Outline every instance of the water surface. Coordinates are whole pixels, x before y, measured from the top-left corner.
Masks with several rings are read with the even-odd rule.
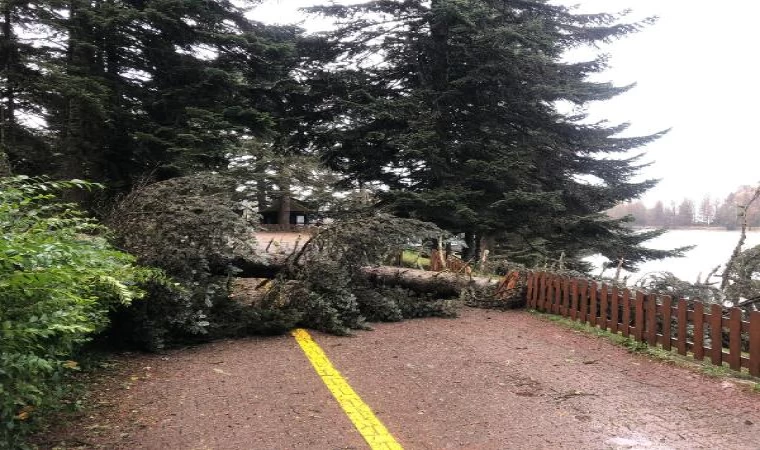
[[[695,245],[694,249],[686,253],[685,258],[670,258],[641,264],[639,272],[630,274],[629,283],[637,281],[640,277],[649,272],[662,271],[668,271],[680,278],[694,283],[700,274],[704,277],[719,264],[725,264],[728,260],[740,237],[740,231],[708,230],[695,230],[671,230],[658,238],[648,242],[646,246],[659,249],[670,249],[684,246]],[[747,249],[760,244],[760,231],[749,231],[747,235],[747,239],[743,248]],[[600,268],[604,258],[598,256],[587,259],[597,265],[596,275],[600,273]],[[614,275],[614,269],[609,269],[604,275],[609,276]]]

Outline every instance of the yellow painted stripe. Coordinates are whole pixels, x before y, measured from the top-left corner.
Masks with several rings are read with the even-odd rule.
[[[369,445],[372,450],[403,450],[401,445],[397,442],[382,423],[376,417],[369,406],[363,401],[329,360],[327,356],[306,330],[298,329],[291,332],[316,371],[354,425]]]

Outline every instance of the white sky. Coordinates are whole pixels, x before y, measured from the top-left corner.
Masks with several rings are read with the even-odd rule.
[[[593,119],[607,119],[614,123],[631,122],[631,134],[645,134],[672,127],[670,134],[643,149],[653,164],[641,172],[645,178],[661,178],[660,184],[645,195],[642,200],[651,205],[657,200],[679,200],[685,197],[699,199],[707,193],[722,198],[740,185],[760,183],[760,160],[756,132],[760,127],[760,115],[756,112],[760,101],[760,67],[758,59],[756,22],[760,16],[760,2],[751,0],[726,0],[720,3],[704,0],[555,0],[570,5],[578,5],[583,12],[616,12],[632,8],[634,17],[656,15],[661,18],[656,25],[603,48],[612,55],[611,69],[600,78],[620,84],[639,83],[635,89],[609,102],[592,105],[590,111]],[[318,18],[309,18],[299,13],[297,8],[323,3],[317,0],[267,0],[249,15],[253,19],[269,23],[298,23],[310,32],[329,28],[329,22]],[[356,0],[340,0],[335,3],[356,3]]]

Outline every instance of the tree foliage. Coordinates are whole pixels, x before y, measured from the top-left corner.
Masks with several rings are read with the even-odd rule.
[[[403,216],[429,220],[454,233],[465,233],[472,249],[480,244],[529,264],[559,257],[564,251],[567,266],[586,269],[580,258],[594,253],[625,254],[630,266],[661,254],[640,248],[641,240],[627,234],[622,222],[608,219],[601,213],[621,201],[635,198],[654,185],[655,181],[633,181],[643,164],[628,152],[659,138],[663,133],[637,137],[619,137],[628,126],[588,122],[582,108],[590,102],[609,99],[629,89],[588,79],[608,67],[605,55],[589,61],[567,62],[563,57],[567,50],[623,37],[651,22],[623,23],[618,15],[602,14],[585,15],[544,1],[417,0],[401,2],[366,2],[354,5],[316,7],[311,10],[339,19],[341,27],[326,38],[322,53],[317,53],[324,63],[312,76],[328,85],[332,120],[321,123],[324,131],[315,142],[326,164],[345,175],[346,183],[381,182],[390,188],[382,198],[382,207]],[[562,113],[558,104],[573,104],[574,113]]]
[[[294,27],[270,27],[245,18],[247,2],[237,5],[224,0],[199,2],[194,0],[106,1],[73,0],[65,3],[50,1],[36,2],[34,7],[19,1],[3,2],[0,52],[2,104],[0,108],[0,142],[14,171],[30,174],[53,174],[102,182],[115,192],[124,192],[146,173],[157,171],[158,179],[204,170],[223,169],[241,140],[272,135],[275,121],[288,119],[278,115],[285,96],[296,88],[290,74],[298,60],[296,46],[300,31]]]
[[[159,272],[138,268],[131,256],[115,249],[105,239],[105,228],[80,213],[75,205],[57,202],[56,197],[63,188],[93,188],[92,184],[80,181],[56,182],[20,176],[0,179],[0,445],[7,441],[12,447],[35,409],[51,400],[62,372],[75,368],[77,363],[69,360],[77,349],[108,325],[108,313],[120,305],[127,305],[144,295],[138,284],[151,280],[159,284],[163,278]]]
[[[108,222],[118,237],[120,245],[136,256],[140,263],[161,268],[177,282],[176,286],[148,285],[150,296],[120,313],[115,332],[123,339],[154,349],[179,340],[206,339],[226,334],[223,317],[231,316],[228,310],[235,307],[229,297],[229,280],[240,270],[238,265],[258,261],[253,225],[241,214],[242,206],[235,197],[236,183],[233,179],[216,174],[206,173],[172,179],[142,186],[122,198],[109,216]]]
[[[455,314],[455,301],[451,299],[440,299],[392,286],[379,286],[368,282],[361,269],[368,266],[378,265],[395,256],[411,242],[429,241],[444,236],[446,232],[432,224],[410,219],[402,219],[386,215],[370,215],[340,222],[322,229],[307,242],[299,252],[293,255],[288,262],[289,270],[276,280],[265,300],[265,305],[272,308],[276,305],[285,310],[296,311],[300,317],[299,323],[304,326],[338,334],[348,334],[351,330],[366,328],[366,320],[395,321],[407,318],[431,316],[451,316]]]

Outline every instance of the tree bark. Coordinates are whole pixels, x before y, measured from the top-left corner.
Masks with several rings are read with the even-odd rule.
[[[11,78],[11,67],[14,63],[12,54],[15,50],[15,46],[12,22],[11,8],[10,4],[6,3],[3,9],[3,21],[2,31],[4,44],[7,48],[8,53],[5,58],[4,70],[6,74],[6,88],[4,94],[6,100],[5,105],[0,105],[0,177],[11,176],[11,169],[7,154],[12,131],[15,123],[15,104],[13,80]]]
[[[445,297],[458,295],[468,287],[485,288],[498,285],[499,278],[494,279],[482,277],[469,277],[451,273],[441,272],[434,272],[412,269],[384,266],[368,267],[363,269],[363,273],[369,281],[378,283],[399,285],[417,292],[435,294]]]
[[[287,225],[290,223],[291,207],[291,201],[289,194],[285,191],[280,198],[280,205],[278,213],[278,224],[283,225]]]
[[[499,278],[470,277],[452,273],[442,272],[437,272],[388,266],[365,267],[361,270],[367,280],[375,283],[396,285],[422,293],[428,293],[444,297],[458,296],[465,289],[469,287],[482,288],[497,286]],[[230,261],[230,263],[242,271],[234,275],[239,278],[274,278],[286,269],[285,257],[264,262],[256,262],[241,260]],[[228,271],[228,265],[211,267],[212,273],[219,275],[226,275]]]

